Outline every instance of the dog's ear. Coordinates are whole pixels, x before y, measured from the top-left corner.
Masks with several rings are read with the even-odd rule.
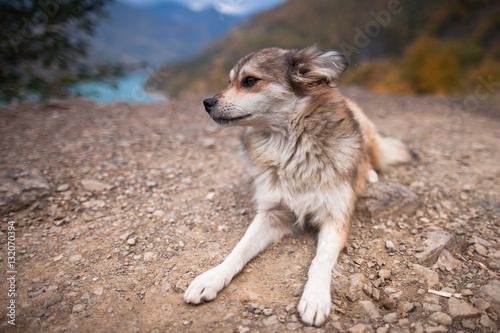
[[[336,51],[322,51],[314,47],[302,49],[289,51],[290,79],[292,86],[301,90],[307,89],[320,84],[325,84],[331,86],[334,82],[348,67],[348,61],[344,55]]]

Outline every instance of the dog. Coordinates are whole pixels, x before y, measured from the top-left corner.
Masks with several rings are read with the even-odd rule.
[[[374,126],[355,103],[344,98],[339,91],[336,81],[349,65],[347,59],[338,51],[324,51],[312,47],[303,49],[287,50],[276,48],[264,49],[250,54],[239,60],[230,73],[229,87],[203,102],[206,112],[220,125],[236,125],[245,127],[242,137],[242,147],[255,188],[256,215],[240,242],[221,264],[195,278],[184,293],[186,303],[197,304],[213,300],[216,296],[249,261],[271,244],[280,240],[283,236],[303,229],[306,225],[318,230],[317,251],[308,271],[308,279],[297,309],[304,324],[320,327],[331,313],[331,279],[340,251],[344,248],[357,196],[362,195],[368,181],[377,181],[378,173],[390,165],[410,161],[410,152],[400,140],[380,137]]]

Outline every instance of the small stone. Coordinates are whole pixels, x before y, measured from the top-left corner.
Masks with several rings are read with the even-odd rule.
[[[97,287],[92,290],[92,293],[98,296],[101,296],[103,294],[104,288],[101,286]]]
[[[215,192],[213,191],[209,191],[205,198],[205,199],[211,201],[213,200],[215,196]]]
[[[493,280],[479,289],[479,293],[485,298],[492,301],[497,303],[500,304],[500,280],[496,279],[498,280]]]
[[[439,255],[437,263],[439,268],[444,268],[444,270],[450,271],[461,268],[462,264],[459,260],[455,259],[451,253],[447,250],[443,249],[440,255]]]
[[[402,302],[400,302],[398,308],[400,312],[404,314],[407,313],[411,312],[415,307],[415,306],[412,302],[404,301]]]
[[[421,264],[428,265],[434,264],[442,250],[445,246],[451,242],[453,238],[452,234],[446,231],[442,230],[438,230],[427,233],[427,238],[425,241],[425,247],[423,251],[415,255]]]
[[[429,320],[430,320],[438,324],[444,325],[445,326],[450,326],[452,323],[452,319],[448,314],[441,312],[435,312],[429,316]]]
[[[451,317],[451,318],[459,320],[462,319],[477,317],[481,314],[481,311],[475,308],[470,304],[465,301],[459,300],[453,297],[448,300],[448,311]]]
[[[389,309],[389,310],[392,309],[396,308],[397,305],[397,301],[394,299],[388,298],[383,301],[383,304],[384,308]]]
[[[70,262],[77,262],[82,260],[83,258],[84,257],[80,254],[74,254],[76,255],[72,255],[69,259]]]
[[[67,184],[61,184],[63,185],[58,186],[56,190],[58,192],[65,192],[65,191],[69,190],[70,186]]]
[[[238,332],[241,333],[246,333],[250,332],[250,329],[248,327],[240,325],[238,328]]]
[[[438,304],[427,303],[425,302],[421,305],[423,305],[423,308],[431,312],[441,312],[442,310],[442,306]]]
[[[135,245],[136,243],[136,238],[134,237],[132,237],[127,240],[127,244],[131,245]]]
[[[296,305],[291,303],[287,305],[285,309],[287,313],[291,314],[295,313],[296,309]]]
[[[100,192],[105,190],[109,190],[111,187],[111,185],[107,183],[95,179],[89,178],[85,179],[81,179],[81,183],[84,189],[89,191],[92,192]]]
[[[297,322],[290,322],[292,323],[287,323],[286,325],[286,329],[289,331],[297,331],[301,326],[301,324]]]
[[[162,284],[162,291],[163,293],[167,292],[171,289],[171,285],[168,283],[166,282]]]
[[[372,320],[374,320],[380,318],[381,316],[379,312],[377,307],[370,301],[359,301],[360,305],[361,305]]]
[[[478,243],[474,245],[475,252],[484,257],[487,257],[487,253],[488,253],[487,249],[482,245]]]
[[[270,326],[277,324],[279,324],[279,321],[276,315],[272,315],[272,316],[266,318],[262,320],[263,325],[267,327]]]
[[[442,325],[434,327],[433,326],[429,327],[426,327],[425,330],[426,333],[443,333],[448,332],[448,328]]]
[[[391,278],[391,273],[390,271],[385,269],[382,269],[378,271],[378,275],[379,277],[384,279],[386,280],[390,280]]]
[[[129,230],[128,230],[123,233],[123,234],[119,236],[119,239],[123,240],[127,240],[133,233],[133,231]]]
[[[386,241],[385,243],[385,247],[387,251],[387,252],[392,253],[396,252],[396,248],[393,242],[391,241]]]
[[[265,309],[262,311],[265,316],[269,316],[272,315],[273,311],[273,309],[266,308],[268,309]]]
[[[485,313],[483,313],[479,322],[482,326],[487,328],[493,331],[497,331],[498,329],[498,327],[496,323]]]
[[[358,324],[349,328],[348,331],[350,333],[368,333],[372,331],[365,325],[360,323],[361,324]]]
[[[433,287],[439,283],[439,274],[429,268],[426,267],[418,264],[412,264],[412,269],[419,275],[423,277],[427,280],[429,287]]]
[[[463,319],[461,323],[463,328],[473,331],[476,329],[475,322],[470,319]]]
[[[44,302],[43,307],[46,309],[62,301],[62,297],[58,294],[56,294],[48,299]]]
[[[61,254],[53,258],[53,261],[58,261],[62,259],[63,257],[63,255]]]
[[[108,310],[108,314],[109,312],[110,314],[114,312],[114,310],[111,306]]]
[[[152,260],[156,258],[157,256],[157,254],[153,252],[146,252],[144,255],[144,261],[146,261],[147,262]]]
[[[187,321],[183,321],[183,325],[185,326],[189,326],[192,325],[193,321],[191,320],[185,320]]]
[[[187,281],[181,279],[176,283],[175,290],[178,293],[184,293],[187,288]]]
[[[72,309],[72,313],[79,313],[85,310],[85,304],[77,304],[75,305],[74,305]]]
[[[298,286],[292,294],[292,296],[297,297],[301,295],[302,295],[305,285],[306,284],[301,284],[303,285]]]
[[[394,323],[398,320],[399,316],[398,313],[394,312],[388,314],[383,317],[383,321],[387,323]]]
[[[37,317],[41,317],[44,316],[45,312],[43,309],[41,309],[37,311],[36,315]]]
[[[363,291],[366,295],[371,297],[373,293],[373,289],[370,285],[366,284],[362,287]]]
[[[475,308],[479,309],[480,311],[484,311],[488,309],[489,308],[491,304],[483,299],[479,298],[473,298],[472,297],[471,302]]]
[[[346,292],[346,297],[349,301],[354,302],[355,302],[359,299],[359,295],[356,293],[352,292],[348,292],[347,294]]]

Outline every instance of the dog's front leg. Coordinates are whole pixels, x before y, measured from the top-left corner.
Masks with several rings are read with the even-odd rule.
[[[263,250],[269,245],[277,241],[290,231],[284,227],[283,222],[279,220],[279,214],[272,211],[267,211],[258,213],[251,224],[248,228],[244,236],[225,260],[221,264],[197,277],[190,285],[184,294],[184,298],[187,303],[197,304],[214,299],[219,291],[229,284],[232,279],[244,266],[249,261]]]
[[[307,325],[321,326],[326,320],[330,314],[331,306],[331,298],[330,294],[331,278],[332,271],[336,263],[340,252],[344,246],[347,234],[347,228],[340,226],[333,221],[330,221],[321,226],[318,237],[317,253],[311,264],[308,274],[308,279],[302,296],[298,306],[298,311],[303,322]]]

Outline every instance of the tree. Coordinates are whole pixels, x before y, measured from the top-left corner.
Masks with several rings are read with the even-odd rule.
[[[122,75],[124,70],[123,66],[116,64],[91,64],[86,58],[89,44],[88,40],[95,32],[95,28],[99,19],[106,16],[106,6],[114,0],[0,0],[0,28],[2,32],[0,36],[0,100],[6,102],[34,97],[44,100],[54,96],[59,97],[68,95],[70,87],[78,82]]]

